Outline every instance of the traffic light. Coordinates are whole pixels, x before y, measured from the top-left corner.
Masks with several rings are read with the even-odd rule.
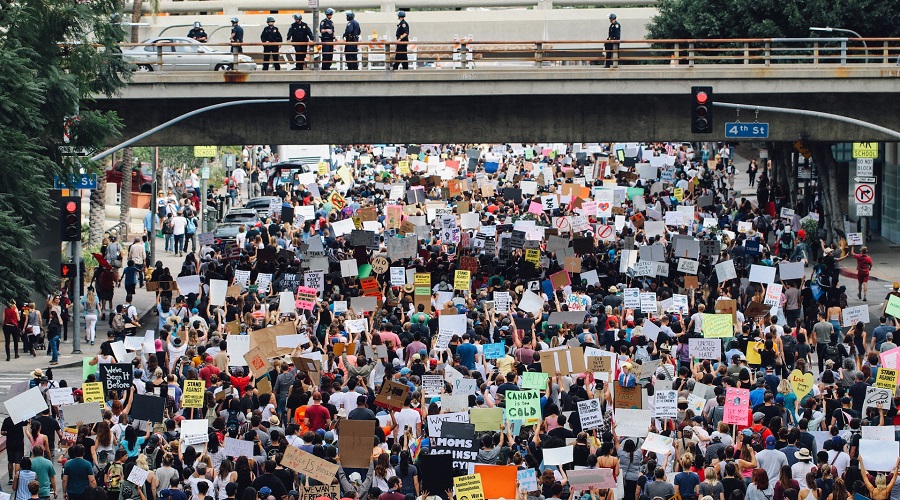
[[[60,276],[63,278],[67,278],[71,279],[76,277],[77,272],[77,268],[75,263],[61,263],[61,269]]]
[[[290,126],[290,130],[310,130],[309,99],[310,101],[310,84],[290,84],[291,119]]]
[[[697,134],[708,134],[713,132],[713,114],[712,110],[713,102],[713,91],[712,87],[704,86],[694,86],[692,90],[691,132]]]
[[[59,204],[60,213],[59,213],[61,237],[61,241],[80,241],[81,237],[81,203],[79,197],[61,197]]]

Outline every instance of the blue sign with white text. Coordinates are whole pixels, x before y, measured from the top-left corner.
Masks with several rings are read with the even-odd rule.
[[[54,187],[56,189],[78,189],[93,190],[98,188],[98,178],[97,174],[70,174],[67,179],[60,176],[55,176]]]
[[[755,138],[759,139],[764,138],[768,138],[769,134],[769,123],[752,123],[726,122],[725,127],[725,138]]]

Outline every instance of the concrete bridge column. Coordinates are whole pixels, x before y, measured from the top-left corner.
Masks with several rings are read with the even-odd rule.
[[[381,13],[394,13],[397,11],[396,2],[392,0],[386,0],[381,3]]]
[[[884,157],[883,175],[877,188],[881,197],[881,236],[890,241],[896,243],[900,242],[900,206],[898,206],[898,197],[900,197],[900,143],[892,142],[883,143],[885,148]]]
[[[240,13],[238,9],[237,0],[231,0],[224,3],[223,10],[224,15],[229,16],[236,16]]]
[[[552,10],[553,6],[553,1],[551,0],[538,0],[536,7],[536,10]]]

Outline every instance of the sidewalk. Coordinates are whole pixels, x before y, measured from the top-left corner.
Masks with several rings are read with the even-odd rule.
[[[73,335],[74,325],[70,323],[68,333],[68,340],[59,344],[59,365],[51,368],[61,368],[81,365],[83,357],[92,357],[99,353],[100,345],[106,338],[106,332],[109,330],[107,320],[98,320],[96,328],[95,346],[84,341],[85,325],[84,327],[83,313],[79,319],[81,340],[80,345],[81,354],[73,354]],[[155,308],[156,294],[139,287],[133,299],[133,305],[137,308],[141,323],[145,325],[145,329],[157,330],[156,316],[151,313]],[[46,370],[49,366],[50,358],[45,351],[36,351],[37,356],[33,357],[28,354],[23,354],[20,349],[20,358],[11,360],[4,365],[5,370],[15,373],[27,374],[36,368]],[[169,268],[174,276],[180,271],[184,257],[178,257],[162,251],[163,245],[161,237],[157,242],[157,255],[156,260],[162,261],[164,266]],[[116,288],[113,300],[114,305],[123,304],[125,300],[125,288]]]

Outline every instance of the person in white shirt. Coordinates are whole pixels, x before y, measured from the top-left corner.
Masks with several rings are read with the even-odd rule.
[[[175,256],[183,255],[183,246],[187,223],[187,219],[183,215],[183,213],[180,209],[172,220],[173,226],[173,232],[175,248]]]
[[[420,412],[411,408],[411,397],[407,396],[403,407],[400,411],[395,413],[395,418],[397,426],[394,430],[394,436],[395,440],[400,440],[408,427],[411,431],[415,440],[421,435],[422,419]]]

